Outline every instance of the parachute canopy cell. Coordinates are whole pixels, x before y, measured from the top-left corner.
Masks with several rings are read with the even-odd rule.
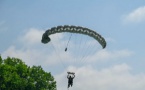
[[[78,26],[74,26],[64,25],[65,26],[60,26],[54,27],[50,29],[49,29],[43,34],[41,42],[45,44],[51,41],[50,37],[49,36],[53,34],[67,32],[71,33],[75,33],[87,35],[94,38],[96,40],[100,43],[103,48],[107,47],[106,46],[106,41],[105,40],[101,35],[94,31],[90,29],[83,27]]]

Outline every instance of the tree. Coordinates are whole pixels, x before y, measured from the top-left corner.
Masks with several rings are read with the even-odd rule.
[[[56,82],[54,80],[53,75],[52,77],[51,73],[48,73],[43,70],[41,66],[34,66],[30,67],[28,66],[21,60],[17,58],[11,58],[9,57],[3,60],[0,55],[0,90],[56,90]]]

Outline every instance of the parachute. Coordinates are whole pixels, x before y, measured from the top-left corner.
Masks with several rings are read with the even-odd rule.
[[[97,56],[97,51],[99,51],[100,50],[98,46],[100,45],[104,49],[106,46],[106,42],[104,38],[94,30],[89,29],[85,27],[69,25],[65,25],[63,26],[59,26],[53,27],[45,31],[45,33],[43,33],[41,42],[45,44],[49,43],[48,44],[48,50],[49,54],[53,54],[50,57],[54,55],[55,56],[55,60],[53,57],[54,62],[55,61],[59,60],[63,67],[66,68],[66,67],[71,65],[74,66],[83,66],[81,65],[91,63],[97,61],[97,59],[100,59]],[[69,43],[70,41],[70,45]]]
[[[56,61],[56,60],[60,61],[60,64],[64,67],[64,71],[67,67],[67,71],[66,69],[68,75],[75,75],[75,72],[77,70],[71,67],[80,67],[83,65],[87,65],[90,63],[95,65],[96,66],[97,66],[95,62],[94,64],[94,61],[100,58],[97,57],[97,49],[98,51],[97,43],[99,47],[101,45],[103,49],[106,47],[106,42],[104,38],[99,34],[95,31],[84,27],[79,26],[75,26],[63,25],[65,26],[61,26],[53,27],[47,30],[46,31],[42,36],[42,38],[41,42],[45,44],[48,43],[47,49],[48,49],[50,60]],[[55,67],[60,69],[59,65],[55,65]],[[61,34],[60,36],[59,38],[59,34]],[[68,49],[67,47],[69,47],[69,51]],[[56,63],[58,64],[57,61]],[[52,34],[52,38],[51,36]],[[69,43],[70,41],[70,45]],[[65,46],[66,44],[66,48]],[[64,80],[63,82],[65,82]]]
[[[97,32],[87,28],[79,26],[75,26],[63,25],[65,26],[60,26],[54,27],[50,29],[49,29],[43,34],[41,42],[45,44],[51,41],[50,37],[49,36],[53,34],[67,32],[71,33],[75,33],[87,35],[91,37],[92,37],[99,42],[103,49],[106,47],[106,42],[104,38],[99,34]]]

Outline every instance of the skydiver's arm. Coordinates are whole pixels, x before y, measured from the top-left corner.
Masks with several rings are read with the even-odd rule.
[[[75,74],[74,73],[73,78],[75,78]]]
[[[69,75],[67,75],[67,78],[69,78]]]

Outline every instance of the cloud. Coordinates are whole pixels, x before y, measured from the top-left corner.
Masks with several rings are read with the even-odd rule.
[[[140,7],[136,9],[128,14],[124,16],[124,21],[125,23],[136,22],[140,22],[145,21],[145,6],[141,7]]]
[[[143,90],[145,89],[144,84],[145,86],[145,75],[143,74],[139,74],[135,75],[131,74],[130,70],[133,70],[127,64],[115,65],[111,67],[105,68],[101,68],[101,70],[98,70],[92,67],[87,65],[83,67],[79,66],[80,67],[73,67],[77,65],[73,63],[73,66],[69,66],[72,65],[72,62],[76,62],[84,63],[76,59],[75,54],[76,56],[76,52],[79,59],[79,54],[81,53],[84,57],[84,52],[86,51],[83,51],[79,53],[75,51],[75,53],[73,53],[74,51],[73,50],[83,49],[87,49],[88,56],[85,59],[89,58],[90,63],[93,63],[97,61],[103,61],[114,60],[127,57],[132,55],[133,53],[132,51],[124,49],[125,50],[118,50],[112,51],[105,49],[106,50],[99,49],[96,46],[96,42],[89,40],[85,39],[83,44],[84,48],[77,44],[81,42],[73,42],[73,40],[70,42],[69,51],[65,52],[64,49],[66,44],[68,40],[64,39],[65,35],[64,34],[60,34],[51,36],[52,40],[52,42],[47,44],[43,44],[39,41],[41,41],[41,36],[44,31],[35,29],[29,29],[25,34],[20,37],[19,37],[18,41],[16,40],[17,44],[22,43],[20,47],[16,45],[12,45],[5,51],[2,54],[3,57],[7,57],[7,56],[20,58],[21,59],[28,65],[32,66],[33,65],[40,65],[48,70],[47,66],[61,66],[62,61],[64,65],[68,65],[68,69],[66,66],[66,70],[62,73],[58,74],[58,73],[55,74],[55,78],[57,82],[58,88],[58,90],[65,90],[67,86],[66,72],[69,71],[73,71],[76,73],[76,77],[74,81],[74,85],[72,88],[75,90],[97,90],[95,89],[104,90]],[[93,49],[96,48],[95,53],[90,53],[91,49],[95,50]],[[58,69],[61,69],[59,68],[58,67],[55,71],[53,68],[53,72],[57,72]],[[92,48],[90,47],[95,46]],[[72,49],[72,52],[68,52],[71,51]],[[75,46],[75,48],[72,47]],[[26,45],[27,47],[24,46]]]
[[[68,69],[72,68],[70,69],[73,71],[75,71],[76,76],[74,80],[74,84],[71,88],[75,90],[144,90],[145,88],[145,74],[139,74],[135,75],[131,74],[130,69],[131,71],[131,67],[130,67],[126,64],[122,64],[118,65],[115,65],[111,67],[105,68],[100,69],[102,70],[97,70],[93,68],[90,66],[86,66],[79,68],[73,67],[69,67]],[[64,72],[55,76],[57,82],[58,90],[65,90],[67,88],[67,84],[66,71],[64,71]]]
[[[36,44],[41,42],[42,35],[44,32],[44,31],[33,28],[29,29],[29,31],[23,35],[19,37],[20,39],[18,40],[24,43],[31,44]]]
[[[42,50],[30,48],[32,49],[29,48],[26,48],[18,49],[14,46],[10,46],[12,47],[9,47],[6,51],[2,53],[2,55],[5,59],[7,56],[14,57],[16,57],[22,59],[26,64],[31,66],[34,65],[49,66],[54,66],[60,64],[61,64],[61,62],[65,63],[65,64],[70,62],[71,61],[70,59],[72,58],[70,54],[69,53],[65,54],[64,53],[64,52],[58,55],[60,55],[59,57],[55,51],[47,51],[48,49],[45,50],[45,48],[42,48]]]
[[[65,45],[64,44],[65,40],[63,43],[61,40],[63,38],[63,34],[61,34],[50,36],[50,37],[52,40],[52,42],[48,44],[45,44],[41,43],[41,39],[44,32],[43,30],[40,30],[32,28],[28,30],[27,31],[27,32],[20,36],[18,38],[15,42],[17,43],[14,45],[12,45],[6,50],[2,53],[2,55],[5,59],[8,56],[12,57],[16,57],[22,59],[27,64],[31,66],[34,65],[50,66],[58,64],[60,64],[60,63],[62,59],[64,63],[65,62],[71,62],[67,60],[71,58],[71,57],[70,53],[65,53],[63,49],[63,51],[59,50],[57,50],[58,48],[57,48],[52,44],[59,45],[59,47],[60,48]],[[19,44],[22,46],[17,46],[17,44]],[[59,60],[60,58],[61,60]]]
[[[103,50],[100,50],[92,55],[87,56],[87,59],[90,59],[85,62],[90,63],[99,62],[97,61],[101,62],[105,62],[103,61],[107,62],[105,61],[116,60],[120,60],[122,58],[128,57],[134,54],[132,51],[126,49],[122,50],[119,50],[109,51],[107,49]]]
[[[47,44],[42,44],[41,41],[42,34],[45,32],[42,30],[34,29],[31,28],[24,34],[19,37],[18,41],[15,42],[20,43],[21,43],[21,45],[18,49],[18,46],[14,45],[11,46],[4,52],[1,54],[5,57],[9,56],[13,57],[17,57],[22,59],[29,65],[44,65],[42,66],[51,65],[56,65],[62,63],[66,65],[77,65],[75,64],[81,65],[85,63],[92,63],[100,61],[116,60],[120,58],[124,58],[132,55],[134,53],[128,50],[123,50],[109,51],[106,49],[104,50],[100,49],[98,42],[97,42],[94,40],[86,40],[86,37],[84,41],[82,40],[80,46],[80,42],[77,42],[72,40],[69,45],[68,51],[66,53],[64,50],[66,46],[66,44],[68,40],[66,38],[65,40],[65,35],[61,33],[50,36],[51,40],[51,42]],[[75,36],[74,38],[76,38]],[[90,60],[87,60],[88,59]]]
[[[31,66],[34,65],[40,65],[42,61],[40,61],[45,59],[41,56],[42,54],[43,53],[36,51],[38,50],[30,49],[31,50],[27,49],[16,49],[16,47],[14,46],[10,46],[12,47],[9,47],[6,51],[2,53],[2,56],[6,58],[7,56],[12,57],[16,57],[21,59],[27,64]]]
[[[33,48],[34,47],[29,48],[25,48],[17,49],[16,46],[12,46],[10,47],[4,52],[2,54],[3,57],[7,57],[7,56],[20,58],[21,59],[28,65],[32,66],[33,65],[40,65],[44,67],[51,66],[64,65],[66,67],[70,65],[78,66],[86,64],[86,65],[89,64],[101,62],[106,62],[110,60],[119,60],[120,58],[124,58],[129,56],[133,53],[127,50],[116,51],[112,51],[102,50],[90,56],[87,56],[81,59],[80,57],[76,58],[73,54],[64,52],[64,50],[62,51],[57,52],[57,51],[52,48],[48,49],[45,49],[50,46],[43,47],[45,48],[41,47],[41,49]],[[51,51],[51,49],[53,50]]]

